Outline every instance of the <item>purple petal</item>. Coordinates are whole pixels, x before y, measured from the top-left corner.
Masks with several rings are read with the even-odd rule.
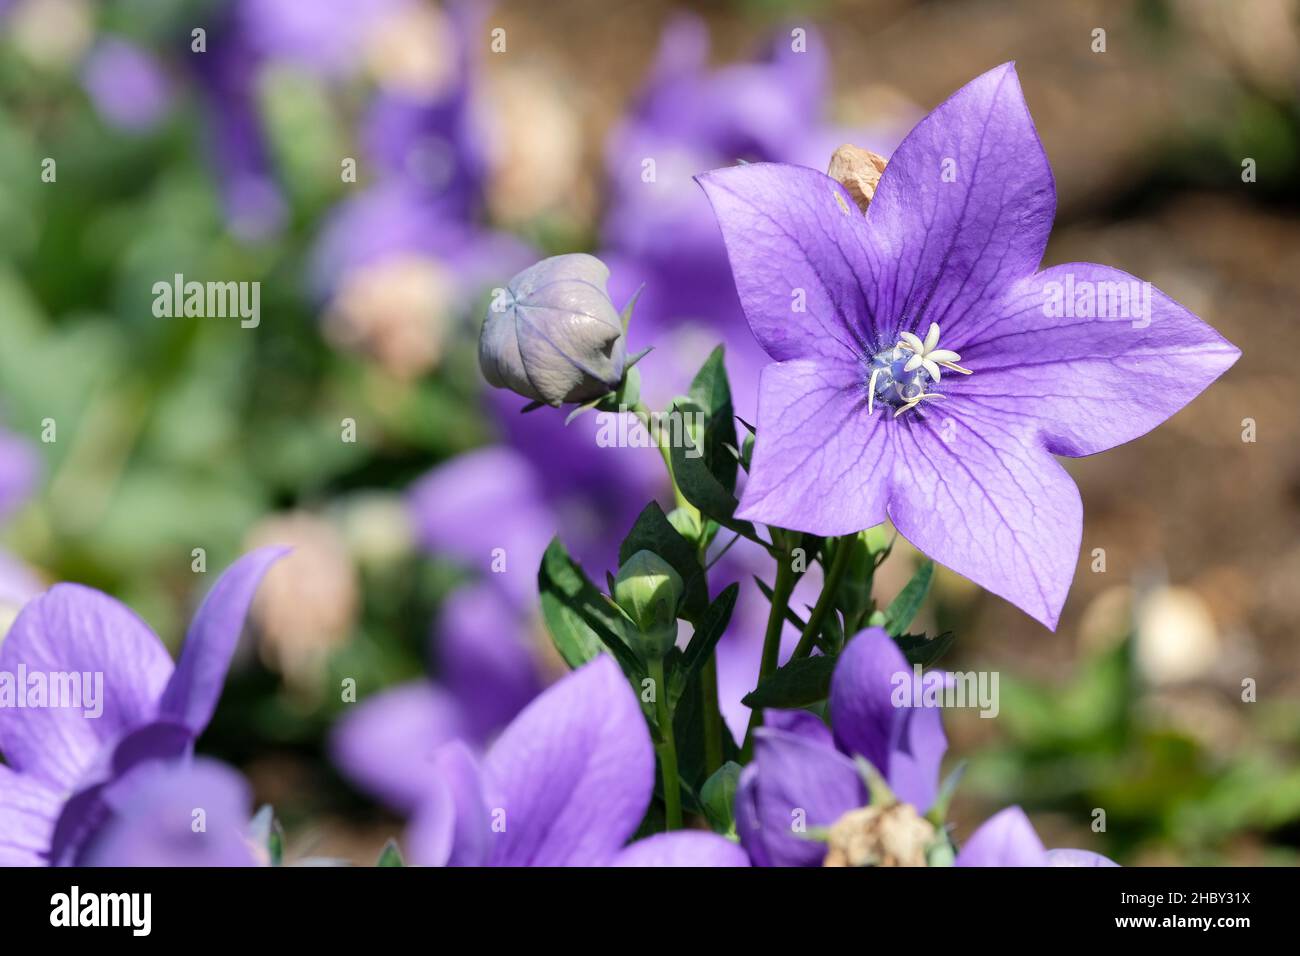
[[[60,792],[35,777],[18,773],[0,763],[0,866],[45,866],[54,830],[64,798]]]
[[[0,615],[6,605],[15,612],[42,591],[43,586],[34,572],[10,554],[0,548]]]
[[[448,688],[459,704],[465,719],[466,731],[476,743],[485,741],[508,723],[540,690],[542,685],[535,657],[530,645],[531,617],[520,615],[491,585],[479,583],[460,589],[445,600],[435,626],[435,652],[440,663],[439,671]]]
[[[100,760],[102,752],[123,734],[155,717],[158,699],[174,668],[162,643],[139,618],[119,602],[95,590],[73,584],[58,584],[26,605],[0,647],[0,673],[12,675],[16,685],[24,672],[29,686],[36,674],[44,684],[75,679],[83,688],[82,707],[0,706],[0,750],[11,768],[68,791],[75,788],[84,774]],[[87,699],[96,690],[102,690],[98,702]],[[87,716],[87,711],[102,711],[96,716]]]
[[[611,865],[621,867],[747,867],[751,864],[744,850],[734,843],[714,834],[699,831],[657,834],[636,842],[618,854]]]
[[[463,743],[453,742],[440,749],[434,760],[435,778],[407,834],[408,849],[413,863],[428,866],[480,866],[487,860],[492,837],[491,820],[484,802],[483,785],[476,758]]]
[[[143,131],[155,125],[165,115],[170,99],[170,84],[161,66],[149,51],[129,41],[114,36],[104,36],[87,58],[82,70],[83,83],[101,117],[112,126],[129,131]]]
[[[922,811],[927,810],[937,792],[940,764],[947,747],[939,709],[916,706],[909,708],[897,707],[893,698],[898,679],[911,680],[914,672],[893,639],[880,628],[869,628],[848,642],[835,667],[830,698],[832,724],[837,744],[845,753],[864,756],[886,778],[899,797]]]
[[[4,520],[31,495],[37,483],[40,471],[40,460],[31,443],[25,439],[0,429],[0,520]]]
[[[784,710],[773,709],[764,712],[764,727],[803,737],[814,743],[830,747],[834,746],[832,732],[821,718],[807,711],[799,710]]]
[[[891,430],[896,440],[894,483],[888,514],[900,533],[925,554],[1017,606],[1053,630],[1073,579],[1082,532],[1082,506],[1076,485],[1058,462],[1039,444],[1017,416],[953,401],[928,417]]]
[[[505,832],[493,835],[492,862],[497,865],[602,865],[610,860],[636,830],[648,806],[655,773],[654,754],[639,701],[613,659],[603,655],[552,686],[518,716],[489,751],[484,763],[490,811],[504,812]]]
[[[1050,168],[1025,102],[1013,64],[1008,63],[989,71],[961,88],[917,125],[891,156],[865,217],[865,224],[894,265],[891,281],[873,285],[872,304],[877,315],[924,335],[931,322],[937,322],[957,347],[965,339],[964,324],[980,321],[1008,285],[1032,274],[1042,259],[1055,213],[1055,185]]]
[[[743,769],[739,778],[734,803],[734,814],[736,831],[742,845],[746,850],[754,866],[773,866],[771,856],[763,839],[757,803],[757,785],[758,767],[752,763]]]
[[[820,864],[827,852],[824,844],[808,837],[808,830],[832,825],[845,813],[866,803],[867,794],[854,763],[826,743],[815,742],[804,736],[764,727],[755,732],[753,789],[745,798],[752,801],[753,818],[742,827],[738,818],[738,833],[752,859],[761,864],[780,866],[811,866]]]
[[[1048,865],[1047,853],[1028,818],[1017,805],[1000,811],[979,827],[964,844],[955,861],[955,866],[970,867],[1020,867]]]
[[[739,517],[828,536],[852,533],[880,523],[885,519],[891,451],[889,440],[890,424],[879,409],[869,416],[860,371],[849,364],[790,361],[770,365],[762,372],[754,460],[737,512]]]
[[[1048,865],[1055,867],[1119,867],[1117,863],[1102,855],[1094,852],[1080,849],[1059,848],[1047,850],[1047,857]]]
[[[331,758],[347,780],[400,813],[410,814],[427,799],[439,777],[435,757],[442,746],[464,734],[464,720],[458,703],[447,693],[428,681],[422,680],[385,690],[361,702],[337,722],[331,735]]]
[[[241,867],[258,865],[247,834],[252,791],[236,770],[213,760],[197,759],[190,763],[144,764],[105,790],[105,801],[114,814],[87,850],[83,863],[89,866]]]
[[[1090,263],[1073,263],[1050,268],[1016,285],[983,327],[970,329],[970,344],[961,345],[962,363],[976,373],[953,384],[953,395],[1024,418],[1038,429],[1048,448],[1058,455],[1081,456],[1099,452],[1141,436],[1181,409],[1236,361],[1241,353],[1211,328],[1160,291],[1122,271]],[[1100,307],[1108,314],[1103,317],[1076,317],[1081,313],[1095,313]]]
[[[252,600],[267,570],[290,550],[282,547],[266,547],[249,553],[238,560],[220,577],[198,610],[188,631],[180,658],[159,703],[159,716],[173,718],[189,727],[197,737],[206,728],[216,708]]]
[[[865,221],[839,184],[818,171],[800,167],[765,163],[715,170],[697,177],[712,205],[725,241],[739,297],[753,333],[765,350],[778,361],[814,358],[842,362],[874,352],[881,333],[868,291],[880,272],[869,249]],[[878,314],[883,323],[897,316]]]

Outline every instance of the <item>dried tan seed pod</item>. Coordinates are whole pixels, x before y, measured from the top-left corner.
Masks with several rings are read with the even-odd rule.
[[[869,150],[846,143],[835,150],[830,161],[828,175],[843,185],[860,210],[865,212],[874,194],[887,162],[885,158]]]

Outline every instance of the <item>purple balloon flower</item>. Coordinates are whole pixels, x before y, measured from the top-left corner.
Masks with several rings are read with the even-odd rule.
[[[812,840],[793,826],[797,821],[805,829],[830,826],[847,813],[868,804],[868,791],[854,757],[864,758],[880,773],[900,800],[925,812],[937,795],[940,765],[947,746],[938,707],[896,707],[891,698],[894,676],[913,673],[895,642],[881,628],[870,628],[847,643],[835,666],[829,701],[832,729],[806,711],[767,711],[765,726],[754,731],[754,760],[741,774],[735,809],[737,834],[757,866],[808,866],[820,864],[827,853],[825,845]]]
[[[194,617],[178,662],[174,665],[158,637],[125,606],[98,591],[75,584],[59,584],[26,604],[0,648],[0,675],[12,675],[13,702],[0,707],[0,749],[7,763],[0,767],[0,863],[13,865],[76,864],[88,840],[113,816],[112,785],[138,764],[186,756],[212,717],[253,595],[267,569],[286,552],[270,547],[245,555],[221,576]],[[83,695],[78,706],[27,705],[29,686],[68,687],[72,677],[99,689],[95,701]]]
[[[774,362],[761,375],[756,453],[738,515],[823,536],[854,532],[889,520],[919,549],[1054,628],[1071,582],[1081,539],[1082,507],[1076,486],[1052,455],[1083,456],[1138,438],[1180,409],[1237,360],[1238,350],[1165,294],[1116,269],[1080,262],[1037,271],[1055,212],[1053,177],[1010,63],[971,81],[922,121],[893,154],[864,217],[841,186],[819,172],[792,166],[763,164],[719,170],[700,177],[722,228],[741,301],[755,336]]]
[[[438,752],[439,777],[407,834],[411,861],[425,865],[558,866],[747,866],[743,850],[721,837],[700,831],[660,834],[625,847],[649,808],[654,787],[655,757],[638,698],[613,660],[602,655],[545,691],[508,726],[479,763],[465,745],[454,742]]]
[[[1013,806],[1000,811],[980,826],[963,846],[956,859],[955,865],[965,867],[1013,867],[1036,866],[1078,867],[1113,867],[1118,865],[1106,857],[1090,851],[1075,849],[1045,849],[1028,818],[1020,807]]]

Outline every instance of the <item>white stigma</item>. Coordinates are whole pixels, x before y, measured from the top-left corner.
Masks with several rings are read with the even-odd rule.
[[[940,330],[938,323],[931,323],[924,341],[912,332],[901,332],[895,345],[873,356],[867,389],[868,397],[868,414],[874,413],[874,403],[878,397],[893,407],[895,418],[925,401],[943,399],[944,394],[926,391],[927,376],[934,384],[940,381],[942,368],[962,374],[971,374],[971,370],[959,366],[960,355],[952,350],[939,348]]]
[[[941,327],[936,323],[931,323],[924,342],[912,332],[901,332],[896,347],[910,351],[912,355],[905,365],[904,370],[910,372],[922,367],[928,373],[934,382],[939,383],[941,376],[941,367],[963,374],[971,374],[971,371],[956,364],[960,359],[960,355],[954,351],[938,348]]]

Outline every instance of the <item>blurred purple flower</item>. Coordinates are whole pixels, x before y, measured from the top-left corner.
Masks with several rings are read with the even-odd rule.
[[[736,831],[755,864],[770,866],[808,866],[821,864],[827,847],[792,830],[792,812],[797,808],[805,811],[807,828],[829,827],[845,814],[868,804],[868,791],[853,757],[864,757],[886,780],[900,800],[924,812],[934,800],[938,787],[940,765],[947,744],[938,707],[897,707],[891,698],[893,675],[913,673],[899,647],[882,629],[870,628],[849,641],[835,665],[829,702],[831,729],[806,711],[766,711],[766,725],[754,732],[754,760],[742,772],[736,796]]]
[[[85,866],[164,867],[245,867],[259,865],[250,838],[251,791],[240,773],[217,761],[198,758],[176,763],[140,763],[104,788],[102,797],[109,819],[86,847],[81,862]]]
[[[1074,574],[1083,518],[1078,490],[1052,454],[1083,457],[1141,436],[1184,406],[1237,359],[1239,351],[1170,298],[1117,269],[1076,263],[1037,272],[1056,208],[1053,179],[1011,64],[975,79],[920,122],[894,154],[863,217],[840,185],[818,171],[769,163],[718,170],[699,178],[721,223],[741,300],[756,338],[774,361],[762,373],[755,455],[738,516],[821,535],[848,534],[889,520],[922,551],[1054,628]],[[1074,301],[1074,287],[1102,297],[1101,319]],[[1118,289],[1132,306],[1111,313],[1103,303]],[[1053,312],[1053,289],[1071,290],[1060,314]],[[807,297],[800,312],[791,305],[798,289]]]
[[[330,740],[333,762],[351,782],[398,812],[410,814],[431,791],[439,776],[435,756],[442,745],[459,738],[480,749],[535,696],[542,685],[539,663],[529,643],[530,619],[488,584],[472,584],[447,597],[434,624],[432,646],[438,680],[418,680],[385,690],[362,702],[336,724]]]
[[[0,428],[0,521],[4,521],[33,493],[40,474],[40,459],[30,442]]]
[[[225,214],[232,233],[244,241],[257,241],[273,235],[282,227],[288,210],[276,180],[257,104],[256,89],[258,58],[250,45],[249,33],[235,28],[228,17],[211,30],[206,52],[189,54],[203,105],[212,170],[218,179]]]
[[[101,38],[88,56],[82,68],[82,81],[101,118],[110,125],[127,131],[138,132],[145,131],[156,125],[168,110],[171,99],[170,83],[162,67],[153,55],[142,47],[119,37],[106,36]]]
[[[337,75],[355,69],[360,61],[364,37],[378,20],[412,4],[412,0],[315,0],[305,3],[300,0],[236,0],[234,23],[247,39],[250,50],[262,58],[285,61],[314,69],[328,75]]]
[[[1037,866],[1076,867],[1113,867],[1118,865],[1100,854],[1080,849],[1045,849],[1028,818],[1020,807],[1013,806],[1000,811],[980,826],[966,842],[956,858],[955,865],[962,867],[1014,867]]]
[[[613,660],[603,655],[545,691],[510,724],[479,763],[463,744],[451,743],[437,752],[438,776],[406,837],[411,860],[422,865],[560,866],[747,866],[744,851],[721,837],[701,832],[663,833],[625,847],[649,808],[654,788],[655,756],[638,698]]]
[[[75,584],[58,584],[26,605],[0,647],[0,675],[44,675],[45,684],[75,674],[103,684],[93,717],[84,707],[0,706],[0,749],[7,763],[0,767],[0,863],[12,865],[78,864],[87,841],[112,817],[111,785],[138,764],[187,756],[212,717],[253,595],[266,570],[285,553],[282,549],[263,549],[244,556],[221,576],[195,615],[175,666],[161,641],[125,606],[98,591]]]
[[[682,14],[666,28],[651,75],[627,117],[610,135],[605,154],[610,186],[609,209],[602,228],[602,253],[612,272],[611,295],[622,302],[644,282],[631,330],[638,346],[655,345],[643,366],[649,396],[658,402],[683,390],[697,364],[701,338],[709,349],[723,339],[738,414],[753,420],[759,370],[767,361],[744,322],[715,221],[692,179],[695,175],[738,160],[800,163],[824,170],[836,146],[851,141],[883,153],[898,140],[889,129],[845,130],[823,123],[828,101],[828,67],[824,42],[816,30],[805,33],[803,50],[796,52],[791,32],[778,32],[761,60],[710,70],[708,29],[698,17]],[[653,179],[647,182],[648,162],[653,162]]]

